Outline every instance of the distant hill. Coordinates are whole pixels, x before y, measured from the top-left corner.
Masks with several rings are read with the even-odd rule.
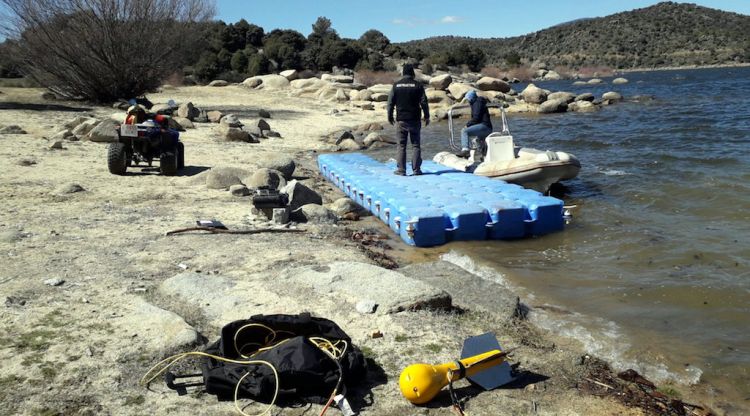
[[[637,9],[600,18],[582,19],[562,24],[526,35],[510,38],[479,39],[447,36],[430,38],[399,44],[408,52],[419,48],[427,55],[443,52],[467,43],[482,49],[488,57],[488,62],[503,63],[506,57],[518,54],[524,62],[544,62],[552,66],[563,65],[579,68],[586,66],[607,66],[620,69],[632,68],[721,64],[750,62],[750,16],[688,4],[665,2],[647,8]]]

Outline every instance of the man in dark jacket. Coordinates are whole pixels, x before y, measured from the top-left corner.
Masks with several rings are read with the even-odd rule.
[[[471,118],[467,123],[465,128],[461,132],[461,152],[456,155],[460,157],[468,157],[470,153],[469,150],[469,136],[475,136],[481,143],[492,131],[492,126],[489,112],[486,101],[483,97],[478,97],[475,91],[472,90],[467,93],[465,97],[471,106]]]
[[[393,112],[395,106],[398,136],[399,138],[397,160],[397,169],[394,173],[402,176],[406,174],[406,152],[407,138],[410,138],[412,146],[412,167],[414,175],[421,175],[421,152],[420,135],[421,131],[420,114],[422,112],[425,126],[429,125],[429,107],[423,86],[415,80],[415,72],[411,65],[405,64],[402,72],[403,78],[395,83],[389,95],[387,107],[388,122],[392,125],[394,124]]]

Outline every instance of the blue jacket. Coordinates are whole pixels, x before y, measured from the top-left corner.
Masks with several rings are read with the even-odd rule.
[[[477,97],[471,105],[471,119],[467,122],[466,127],[482,123],[490,129],[492,129],[492,125],[489,112],[487,105],[486,99],[482,97]]]

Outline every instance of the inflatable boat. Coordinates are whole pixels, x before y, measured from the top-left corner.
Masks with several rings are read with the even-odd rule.
[[[558,182],[575,178],[579,173],[581,166],[579,160],[572,154],[560,151],[540,150],[515,146],[512,136],[509,131],[504,107],[493,105],[487,106],[501,108],[502,124],[502,132],[492,132],[482,143],[473,139],[469,159],[460,157],[450,152],[440,152],[433,158],[435,162],[448,167],[480,176],[497,179],[516,184],[541,192],[546,193],[551,185]],[[448,109],[448,121],[450,133],[450,147],[455,151],[461,150],[455,140],[453,125],[453,110],[466,105],[458,104]]]

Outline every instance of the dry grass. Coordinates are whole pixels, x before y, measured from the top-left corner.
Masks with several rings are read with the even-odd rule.
[[[509,79],[516,78],[522,81],[530,81],[533,79],[535,71],[527,65],[522,65],[514,68],[511,68],[508,72]]]
[[[507,71],[504,71],[497,67],[493,66],[488,66],[483,68],[482,67],[481,74],[485,76],[486,76],[500,79],[506,76],[507,76]]]
[[[604,66],[589,66],[587,67],[583,67],[578,70],[578,74],[583,78],[598,77],[608,77],[614,75],[614,71],[612,68]]]
[[[384,71],[380,71],[362,70],[355,73],[355,81],[365,85],[369,87],[370,86],[378,84],[391,84],[400,78],[398,72]]]

